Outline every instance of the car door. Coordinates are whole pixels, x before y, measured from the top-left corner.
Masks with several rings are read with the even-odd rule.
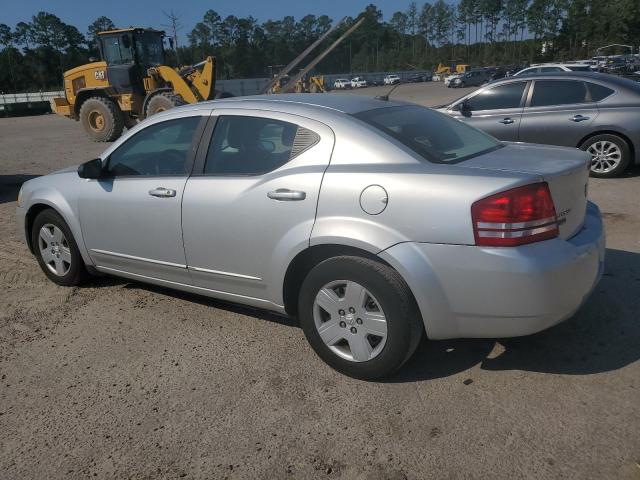
[[[591,99],[588,89],[583,81],[566,79],[538,79],[533,81],[522,116],[518,139],[523,142],[527,142],[576,147],[582,138],[588,135],[590,127],[598,115],[598,110],[596,105]]]
[[[508,141],[516,141],[518,137],[518,130],[520,123],[521,113],[528,81],[522,80],[492,86],[488,86],[453,104],[446,112],[456,118],[484,131],[501,140]]]
[[[104,162],[104,175],[99,180],[87,180],[84,184],[78,207],[83,236],[90,255],[98,269],[108,272],[155,278],[179,282],[188,281],[181,228],[181,200],[187,178],[191,171],[195,154],[194,149],[208,119],[209,111],[203,116],[195,111],[184,117],[165,120],[160,119],[128,138],[108,154]]]
[[[197,171],[187,182],[183,202],[183,234],[188,267],[195,285],[210,290],[238,295],[258,301],[266,299],[275,303],[282,302],[282,280],[286,267],[294,254],[307,247],[314,222],[318,195],[323,174],[329,163],[334,141],[333,132],[325,125],[307,118],[272,112],[219,108],[213,133],[205,132],[204,138],[209,139],[208,146],[203,144],[198,152]]]

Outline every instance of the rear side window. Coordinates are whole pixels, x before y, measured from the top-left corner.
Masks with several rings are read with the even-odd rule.
[[[614,90],[604,86],[595,83],[587,82],[588,87],[591,95],[592,100],[596,102],[600,101],[613,94]]]
[[[568,68],[572,71],[587,71],[587,72],[591,71],[590,67],[587,65],[581,65],[579,66],[569,66]]]
[[[316,144],[320,138],[316,133],[292,123],[266,118],[243,116],[220,116],[217,121],[212,140],[208,150],[204,173],[210,175],[233,175],[246,176],[263,174],[277,169],[299,154]]]
[[[533,93],[530,104],[531,107],[550,106],[581,103],[587,102],[587,90],[584,82],[579,81],[545,80],[535,81]]]
[[[558,67],[542,67],[538,70],[542,73],[558,72],[562,72],[563,70],[562,68]]]
[[[449,116],[423,107],[415,106],[399,106],[369,110],[353,115],[394,138],[427,160],[436,163],[455,163],[501,147],[503,145],[492,137]]]
[[[501,109],[516,108],[520,106],[524,90],[526,86],[526,82],[516,82],[485,89],[473,97],[468,99],[467,102],[472,111]]]

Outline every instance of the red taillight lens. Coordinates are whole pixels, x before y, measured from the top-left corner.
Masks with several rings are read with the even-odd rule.
[[[559,234],[556,212],[547,182],[542,182],[508,190],[480,200],[474,203],[471,208],[472,219],[476,244],[482,246],[516,246],[553,238]]]

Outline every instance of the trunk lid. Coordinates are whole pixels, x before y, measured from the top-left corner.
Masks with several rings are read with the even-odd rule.
[[[559,234],[561,238],[566,239],[571,237],[581,229],[584,221],[587,201],[587,187],[589,175],[590,155],[580,150],[571,148],[553,146],[512,143],[505,142],[505,147],[465,161],[459,164],[464,167],[527,173],[537,175],[548,183],[554,203],[559,222]]]

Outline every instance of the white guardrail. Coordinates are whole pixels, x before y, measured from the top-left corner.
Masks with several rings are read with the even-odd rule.
[[[0,105],[9,105],[22,103],[39,102],[49,102],[52,98],[59,97],[64,97],[64,91],[55,91],[51,92],[22,93],[10,94],[4,94],[0,95]]]

